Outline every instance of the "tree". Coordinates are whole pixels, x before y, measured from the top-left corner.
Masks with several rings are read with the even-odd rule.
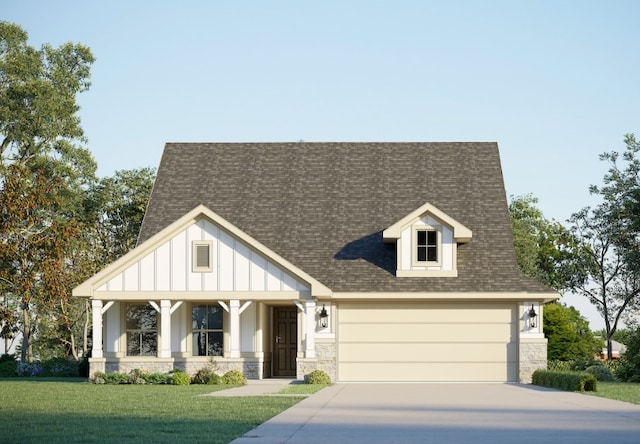
[[[639,304],[640,285],[640,183],[638,175],[640,171],[640,161],[636,158],[640,145],[632,134],[625,135],[626,150],[621,157],[625,167],[619,165],[620,155],[616,151],[603,154],[599,158],[610,163],[610,170],[605,174],[602,187],[591,186],[590,191],[601,196],[602,200],[595,208],[587,207],[576,213],[570,219],[572,232],[583,246],[583,254],[576,256],[576,278],[573,284],[573,289],[587,298],[597,308],[605,323],[608,356],[612,355],[612,339],[622,318]]]
[[[90,67],[94,59],[89,49],[83,45],[68,43],[56,48],[46,45],[37,50],[27,44],[28,34],[17,25],[0,21],[0,291],[7,306],[15,306],[23,335],[22,360],[27,361],[33,358],[32,341],[40,320],[45,315],[50,316],[52,308],[69,296],[66,281],[69,250],[80,228],[73,214],[82,214],[85,189],[94,180],[96,165],[88,150],[80,145],[85,139],[78,115],[77,95],[89,88]]]
[[[548,339],[548,358],[551,360],[560,360],[569,361],[579,359],[592,359],[597,354],[599,354],[602,348],[602,341],[595,338],[589,327],[588,321],[573,307],[567,307],[555,302],[545,305],[544,312],[545,321],[543,329],[545,335]]]
[[[509,211],[518,266],[522,272],[544,283],[559,291],[565,290],[572,287],[575,274],[573,255],[581,253],[576,240],[570,231],[557,221],[546,219],[541,211],[536,206],[539,200],[530,194],[522,196],[511,196]]]

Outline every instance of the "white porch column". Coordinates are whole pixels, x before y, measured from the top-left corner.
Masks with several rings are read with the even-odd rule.
[[[315,321],[316,313],[316,302],[312,300],[310,301],[305,301],[305,319],[303,325],[304,330],[306,339],[305,342],[305,358],[315,358],[315,341],[316,319]]]
[[[241,356],[240,353],[240,300],[230,300],[229,307],[230,326],[229,330],[230,332],[230,352],[229,357],[234,358],[238,358]]]
[[[171,358],[171,300],[160,300],[160,330],[161,342],[158,357],[161,358]]]
[[[93,333],[92,356],[94,358],[103,358],[103,333],[102,310],[103,304],[102,300],[91,300],[92,308]]]

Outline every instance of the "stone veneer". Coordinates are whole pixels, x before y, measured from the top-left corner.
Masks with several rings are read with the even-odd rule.
[[[519,346],[519,381],[523,384],[530,384],[532,379],[532,375],[535,370],[547,368],[547,338],[521,338]]]
[[[302,380],[304,379],[306,375],[315,370],[322,370],[326,372],[334,383],[337,377],[336,364],[336,347],[335,342],[316,342],[316,358],[298,358],[297,363],[297,367],[296,378]]]
[[[210,361],[168,358],[169,359],[151,358],[137,360],[133,359],[119,359],[111,360],[104,358],[90,358],[90,375],[92,376],[97,372],[111,373],[115,372],[128,373],[135,369],[142,369],[152,373],[167,373],[175,369],[179,369],[190,375],[194,375],[198,370],[212,365],[216,373],[222,375],[231,370],[240,370],[249,379],[258,379],[259,375],[258,369],[262,366],[262,362],[258,360],[234,359],[214,360]]]

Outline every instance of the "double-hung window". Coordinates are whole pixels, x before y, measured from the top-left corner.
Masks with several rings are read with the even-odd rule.
[[[413,259],[414,265],[423,266],[437,265],[440,263],[441,247],[441,237],[440,230],[435,228],[421,227],[416,227],[414,231],[414,250]]]
[[[219,305],[202,304],[202,305],[192,305],[192,352],[193,356],[223,356],[223,311]]]
[[[158,339],[157,324],[157,313],[155,309],[148,304],[126,304],[126,332],[127,356],[155,356],[157,353],[157,343]]]

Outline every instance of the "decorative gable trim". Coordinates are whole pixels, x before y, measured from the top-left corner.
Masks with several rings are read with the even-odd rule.
[[[124,271],[132,264],[141,260],[190,226],[205,218],[265,257],[268,261],[272,262],[287,272],[310,285],[312,296],[330,297],[332,293],[330,289],[258,241],[203,205],[200,205],[168,226],[107,267],[72,290],[73,296],[88,297],[96,297],[96,291],[116,276]]]
[[[407,227],[412,225],[422,217],[426,215],[430,215],[448,225],[453,229],[454,240],[458,243],[466,243],[471,241],[472,235],[472,231],[434,206],[427,202],[423,205],[383,231],[383,240],[390,243],[400,239],[402,231]]]

